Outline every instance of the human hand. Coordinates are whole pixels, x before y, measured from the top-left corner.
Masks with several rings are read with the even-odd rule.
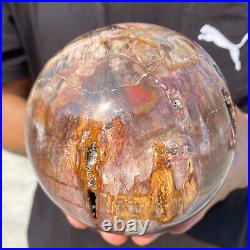
[[[224,200],[232,191],[239,188],[243,188],[248,186],[248,171],[247,162],[248,140],[247,142],[248,134],[248,115],[243,113],[237,108],[237,129],[236,146],[235,157],[232,164],[224,183],[218,193],[203,210],[185,222],[170,229],[168,233],[175,234],[180,234],[186,232],[202,219],[209,209],[213,206],[220,201]],[[104,240],[113,245],[120,245],[124,244],[127,240],[127,236],[122,235],[118,235],[110,233],[100,232],[100,233]],[[135,244],[140,245],[145,245],[149,244],[159,237],[162,233],[158,234],[149,235],[141,236],[132,236],[132,240]],[[87,228],[87,226],[81,223],[69,215],[65,215],[71,225],[76,228],[83,229]]]

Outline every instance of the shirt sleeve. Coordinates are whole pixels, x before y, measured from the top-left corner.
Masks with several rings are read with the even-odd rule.
[[[27,60],[24,49],[22,45],[21,40],[19,36],[15,22],[15,20],[12,15],[10,7],[6,4],[3,4],[2,21],[2,28],[3,32],[2,41],[2,82],[8,83],[9,82],[25,78],[29,76],[29,72]]]

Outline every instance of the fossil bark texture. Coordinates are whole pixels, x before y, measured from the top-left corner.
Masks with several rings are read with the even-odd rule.
[[[233,103],[223,77],[215,63],[203,49],[182,35],[166,28],[150,24],[129,23],[110,26],[80,36],[60,51],[45,65],[36,82],[28,101],[26,131],[27,149],[42,186],[55,203],[82,222],[94,227],[101,228],[101,224],[104,219],[120,219],[126,221],[131,219],[150,220],[147,233],[161,231],[188,218],[205,205],[220,187],[232,160],[235,141],[235,113]]]

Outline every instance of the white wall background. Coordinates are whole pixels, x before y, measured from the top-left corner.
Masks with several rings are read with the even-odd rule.
[[[3,209],[2,226],[2,246],[6,248],[13,247],[11,248],[20,247],[28,247],[27,240],[27,230],[33,197],[36,185],[36,178],[30,163],[28,159],[24,157],[2,150],[2,173],[3,189],[2,193],[3,197],[2,211]]]

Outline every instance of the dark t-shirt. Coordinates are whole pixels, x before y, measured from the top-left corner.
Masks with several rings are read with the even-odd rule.
[[[171,28],[182,33],[191,39],[201,44],[215,60],[225,75],[235,103],[243,110],[247,112],[247,97],[248,47],[246,43],[240,50],[240,59],[242,66],[241,71],[236,71],[228,51],[217,46],[213,43],[198,41],[197,37],[202,26],[208,24],[214,26],[228,38],[232,43],[239,43],[247,31],[248,7],[247,3],[216,3],[120,3],[9,3],[3,5],[3,81],[8,82],[30,76],[34,81],[45,63],[60,49],[67,43],[79,35],[99,27],[124,22],[145,22],[157,24]],[[209,211],[205,218],[184,236],[171,237],[164,235],[149,246],[161,247],[206,246],[210,244],[227,247],[247,246],[247,189],[234,191],[224,202],[219,203]],[[29,243],[31,247],[92,247],[108,246],[92,229],[82,232],[74,229],[67,224],[61,212],[47,197],[38,186],[35,195],[28,234]],[[131,241],[123,246],[132,246]]]

